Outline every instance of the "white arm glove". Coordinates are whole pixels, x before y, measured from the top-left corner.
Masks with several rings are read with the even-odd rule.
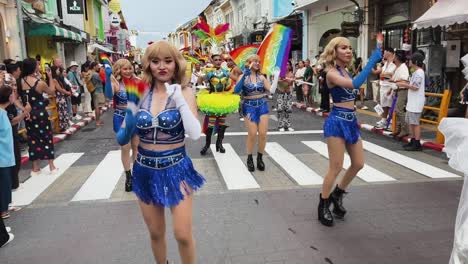
[[[178,84],[174,84],[170,85],[166,82],[166,91],[169,97],[171,94],[173,99],[181,115],[185,131],[191,139],[196,140],[201,137],[201,126],[198,120],[192,112],[183,95],[181,86]]]

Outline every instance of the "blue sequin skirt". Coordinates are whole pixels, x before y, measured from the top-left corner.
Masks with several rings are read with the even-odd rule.
[[[164,151],[157,151],[149,150],[138,147],[137,157],[133,167],[133,191],[139,199],[147,204],[153,204],[168,207],[172,207],[178,205],[181,200],[192,191],[196,191],[202,187],[206,179],[194,169],[191,159],[187,155],[184,146],[175,149]]]
[[[258,98],[256,99],[244,99],[242,105],[242,112],[243,116],[252,122],[257,123],[257,125],[260,121],[261,116],[269,113],[268,103],[267,102],[265,98]]]
[[[360,137],[360,132],[355,111],[351,109],[339,107],[333,107],[333,108],[328,117],[325,121],[323,128],[325,138],[330,137],[336,137],[343,138],[347,144],[356,144]]]
[[[125,118],[126,112],[126,110],[122,109],[116,109],[114,110],[113,121],[113,129],[115,133],[117,133],[121,127],[122,124]]]

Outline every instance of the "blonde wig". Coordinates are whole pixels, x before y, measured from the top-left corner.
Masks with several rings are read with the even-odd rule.
[[[343,37],[335,37],[329,42],[320,56],[320,59],[319,63],[322,64],[324,63],[326,66],[330,66],[334,67],[336,66],[336,62],[337,54],[336,49],[341,45],[351,45],[349,40],[347,38]]]
[[[158,41],[149,46],[146,50],[143,59],[143,64],[142,68],[143,76],[143,80],[151,84],[155,81],[150,68],[151,61],[158,57],[163,58],[168,57],[172,57],[174,60],[176,65],[173,78],[172,79],[173,83],[180,84],[183,88],[187,84],[186,75],[186,61],[183,56],[173,45],[166,41]]]
[[[254,54],[250,55],[247,59],[246,64],[249,64],[254,61],[260,62],[261,61],[260,57],[256,54]],[[261,70],[261,65],[258,71],[259,73]]]
[[[119,81],[123,78],[122,77],[120,73],[121,69],[125,67],[131,67],[133,71],[133,66],[131,62],[129,60],[125,59],[118,59],[113,65],[113,74],[116,80]]]

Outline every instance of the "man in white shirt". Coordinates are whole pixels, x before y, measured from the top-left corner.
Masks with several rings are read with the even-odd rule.
[[[424,72],[422,68],[424,61],[425,56],[418,51],[411,56],[410,66],[414,71],[409,84],[405,82],[398,82],[397,85],[401,87],[408,88],[408,100],[406,108],[406,122],[410,125],[411,129],[411,133],[412,137],[410,143],[404,146],[404,149],[408,151],[421,151],[422,147],[420,143],[420,137],[421,133],[420,126],[420,122],[421,114],[423,110],[425,102],[425,76]]]
[[[400,87],[395,83],[402,81],[409,82],[409,72],[408,68],[406,64],[406,56],[405,51],[401,50],[397,50],[395,53],[395,57],[394,62],[396,66],[396,69],[393,76],[390,81],[392,84],[392,89],[388,92],[393,94],[398,97],[395,105],[396,121],[396,130],[392,134],[394,138],[400,140],[409,134],[408,125],[405,120],[405,109],[407,102],[408,92],[407,88]]]
[[[384,52],[384,58],[386,61],[383,67],[373,72],[376,74],[380,74],[380,83],[379,81],[380,89],[380,104],[383,109],[383,112],[381,116],[381,120],[377,122],[376,127],[379,128],[385,128],[387,124],[386,124],[390,108],[392,104],[393,100],[393,94],[387,95],[391,89],[392,85],[389,81],[393,75],[396,69],[396,65],[393,63],[394,57],[394,52],[393,48],[387,47]]]

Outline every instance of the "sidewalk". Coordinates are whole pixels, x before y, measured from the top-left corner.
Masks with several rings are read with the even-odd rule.
[[[91,117],[86,117],[79,121],[75,123],[68,129],[68,133],[64,133],[54,134],[53,139],[53,144],[55,145],[60,142],[66,139],[77,132],[77,131],[86,126],[94,120],[96,118],[93,116]],[[28,150],[26,150],[21,153],[21,163],[22,165],[26,164],[29,160]],[[106,106],[102,107],[101,110],[101,114],[112,108],[110,104],[106,104]]]
[[[391,125],[390,130],[376,129],[375,126],[376,122],[381,119],[378,115],[374,110],[375,102],[371,100],[369,100],[364,103],[370,109],[366,110],[357,109],[357,113],[359,125],[362,131],[364,130],[389,137],[391,137]],[[421,124],[421,143],[423,147],[438,151],[443,151],[444,145],[435,143],[437,129],[435,125],[425,124]],[[293,106],[316,115],[324,117],[328,117],[328,113],[324,113],[318,112],[319,108],[319,104],[315,104],[311,107],[307,107],[302,103],[294,102]],[[410,142],[410,137],[405,137],[403,142]]]

